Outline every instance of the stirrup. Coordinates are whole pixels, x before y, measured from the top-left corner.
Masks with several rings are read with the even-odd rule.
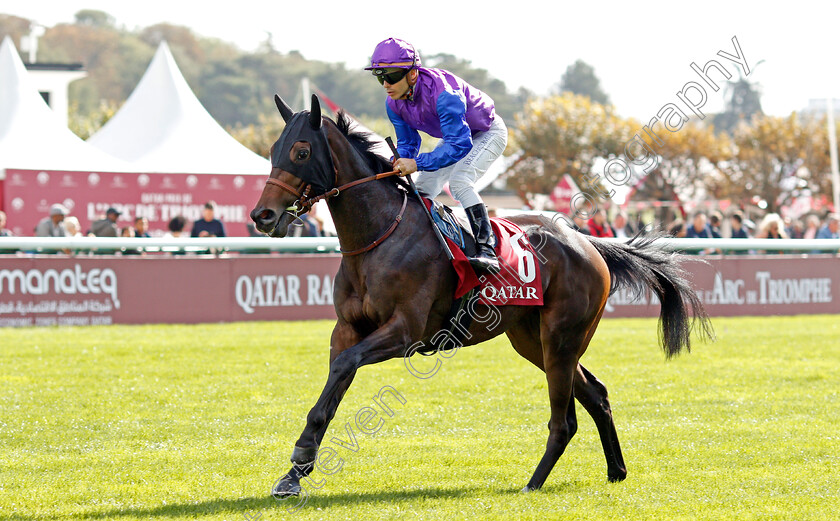
[[[497,258],[486,256],[477,256],[468,258],[471,265],[474,269],[492,274],[500,273],[500,266]]]

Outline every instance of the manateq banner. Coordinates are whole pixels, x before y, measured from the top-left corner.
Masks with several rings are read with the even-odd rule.
[[[0,326],[229,322],[233,321],[334,319],[332,286],[340,261],[339,255],[248,255],[224,257],[196,255],[170,256],[103,256],[40,255],[28,257],[0,256]],[[840,314],[840,257],[824,255],[806,256],[781,255],[761,257],[738,256],[708,259],[708,263],[690,262],[685,266],[710,316],[825,314]],[[610,297],[604,317],[658,317],[659,305],[649,294],[635,301],[627,291],[621,290]]]

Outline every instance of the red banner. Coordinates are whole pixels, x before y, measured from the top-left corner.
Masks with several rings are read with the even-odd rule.
[[[132,225],[136,217],[147,217],[152,235],[161,235],[167,231],[167,224],[174,216],[183,215],[188,222],[187,233],[193,221],[200,219],[203,206],[210,199],[217,203],[216,218],[222,221],[229,236],[246,236],[250,212],[259,198],[267,176],[241,175],[82,172],[21,170],[7,169],[2,192],[2,208],[7,214],[8,228],[17,236],[32,236],[37,223],[48,214],[51,204],[63,203],[81,223],[81,232],[86,233],[92,222],[104,215],[108,207],[115,207],[122,212],[117,223],[120,227]]]
[[[248,256],[223,258],[208,256],[140,257],[116,256],[75,257],[56,255],[27,258],[0,256],[0,326],[61,325],[224,322],[254,320],[290,320],[335,318],[332,296],[333,280],[341,258],[332,255]]]
[[[735,256],[708,259],[709,264],[689,262],[684,265],[693,280],[693,285],[710,316],[826,314],[840,313],[840,257],[825,255],[810,256],[806,258],[794,255],[778,255],[758,257]],[[632,300],[630,291],[621,290],[610,296],[604,317],[638,317],[659,315],[659,304],[655,297],[648,294],[639,301]]]
[[[89,256],[43,255],[24,257],[0,255],[0,326],[227,322],[231,321],[335,319],[331,287],[340,262],[339,255],[247,255],[224,257],[194,255],[172,256]],[[711,316],[823,314],[840,314],[840,256],[731,257],[710,260],[710,265],[692,263],[687,266],[699,295]],[[632,302],[623,290],[609,298],[605,317],[659,316],[659,305],[648,296],[642,302]]]

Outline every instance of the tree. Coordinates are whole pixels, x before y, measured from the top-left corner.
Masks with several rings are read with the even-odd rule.
[[[650,150],[657,155],[658,164],[654,168],[653,162],[642,166],[649,172],[642,178],[632,180],[633,188],[631,199],[638,201],[657,201],[671,203],[677,201],[681,204],[691,201],[697,202],[716,195],[710,188],[712,179],[719,178],[723,176],[718,164],[732,156],[731,141],[726,134],[716,134],[713,126],[700,122],[686,123],[679,131],[670,132],[655,126],[656,140],[648,133],[640,133]],[[664,224],[670,220],[668,206],[664,205],[656,209],[657,221]]]
[[[613,157],[623,153],[626,143],[633,137],[635,130],[632,122],[619,117],[610,106],[604,106],[593,102],[587,97],[567,92],[561,95],[529,101],[521,115],[517,116],[513,129],[512,144],[521,155],[510,171],[508,186],[522,194],[532,193],[549,194],[565,173],[569,173],[579,186],[584,187],[590,184],[583,176],[591,174],[596,159]]]
[[[720,162],[723,175],[710,184],[716,195],[721,198],[729,198],[742,204],[750,204],[755,196],[766,202],[768,211],[778,211],[781,206],[788,204],[796,189],[808,188],[814,194],[831,193],[828,180],[829,160],[826,126],[824,120],[808,118],[804,120],[794,113],[787,117],[760,115],[753,116],[750,122],[741,122],[735,129],[733,139],[735,150],[734,157],[729,161]]]
[[[115,23],[115,18],[104,11],[96,10],[87,9],[78,11],[75,15],[75,22],[77,25],[103,28],[113,28]]]
[[[661,131],[655,127],[657,141],[648,134],[642,134],[650,149],[658,155],[658,166],[636,184],[635,198],[645,200],[673,201],[675,196],[682,201],[699,200],[715,194],[709,192],[709,177],[721,175],[718,164],[732,156],[731,140],[725,135],[717,135],[713,126],[700,122],[692,122],[686,124],[676,132]]]
[[[528,96],[521,93],[515,94],[509,93],[504,82],[491,76],[487,70],[474,67],[470,61],[458,58],[452,54],[440,53],[422,57],[424,66],[445,69],[462,78],[468,83],[489,95],[494,101],[496,110],[506,121],[510,121],[517,112],[521,111]]]
[[[569,92],[580,95],[589,97],[593,102],[603,105],[610,104],[609,97],[603,91],[600,85],[600,81],[596,75],[593,67],[581,60],[577,60],[574,64],[568,66],[561,79],[559,86],[559,92]]]
[[[0,14],[0,43],[8,34],[17,46],[20,42],[23,35],[28,35],[30,31],[31,21],[27,19],[11,15]]]

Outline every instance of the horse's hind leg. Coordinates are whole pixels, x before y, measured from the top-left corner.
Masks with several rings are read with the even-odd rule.
[[[577,424],[574,407],[573,387],[580,347],[586,338],[586,331],[578,332],[570,331],[559,333],[546,326],[544,320],[541,329],[541,336],[543,352],[543,365],[547,378],[551,412],[549,424],[549,435],[545,452],[524,491],[540,489],[577,429]]]
[[[574,390],[574,396],[583,406],[593,419],[598,429],[608,467],[608,479],[612,482],[623,481],[627,473],[619,443],[607,395],[607,389],[596,377],[580,364],[578,364],[575,377]]]

